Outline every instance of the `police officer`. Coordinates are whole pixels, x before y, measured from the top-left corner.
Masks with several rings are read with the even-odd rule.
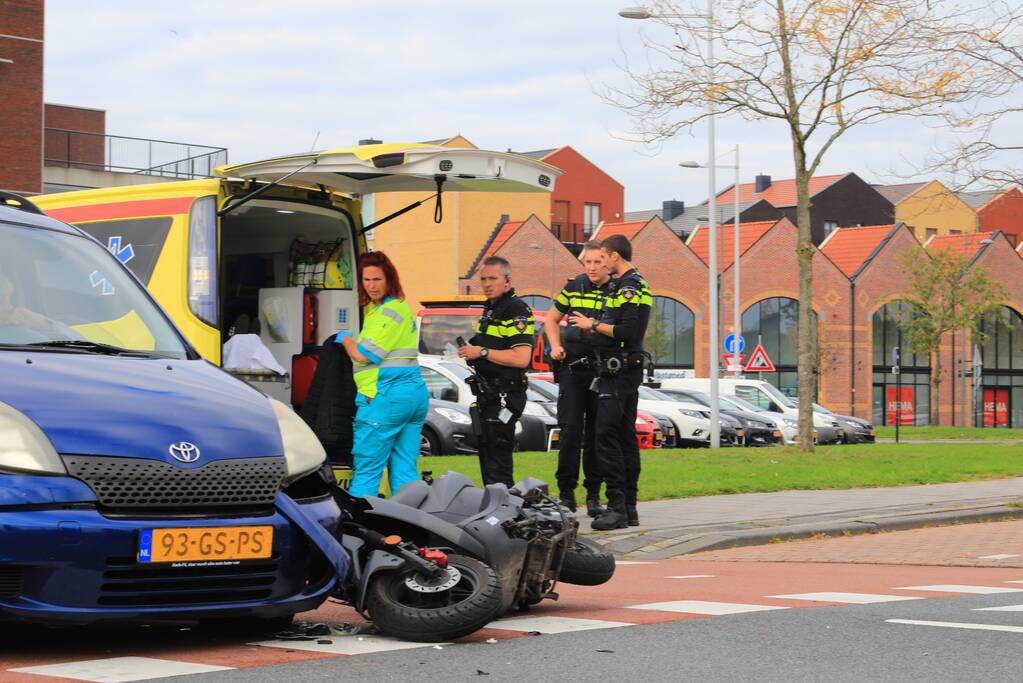
[[[596,358],[593,345],[584,338],[594,332],[568,326],[562,333],[559,323],[575,311],[596,318],[604,306],[605,298],[611,286],[611,280],[600,241],[590,241],[584,244],[581,259],[585,272],[570,280],[556,298],[552,309],[547,315],[545,329],[551,348],[551,358],[560,363],[555,377],[559,385],[557,414],[561,437],[556,477],[561,504],[574,511],[576,507],[575,492],[578,482],[581,446],[587,514],[595,518],[603,511],[600,504],[601,479],[595,448],[597,393],[590,389],[596,374]]]
[[[597,358],[598,388],[596,435],[596,447],[600,470],[606,484],[608,503],[607,510],[590,523],[593,529],[608,530],[639,524],[636,506],[640,460],[635,428],[638,404],[638,391],[647,357],[643,352],[643,340],[649,320],[652,298],[648,285],[631,264],[632,246],[628,239],[614,234],[601,242],[609,271],[616,277],[614,291],[608,296],[604,308],[596,316],[575,312],[569,318],[569,325],[596,333],[591,336]]]
[[[535,321],[530,307],[517,297],[511,285],[511,266],[503,257],[492,256],[484,260],[480,278],[482,292],[487,299],[482,316],[477,323],[476,333],[467,345],[459,347],[458,354],[475,368],[476,376],[472,385],[476,398],[476,409],[480,426],[478,450],[482,476],[484,484],[503,483],[510,487],[514,485],[512,455],[514,448],[515,426],[526,405],[526,383],[525,370],[530,364],[535,334]]]

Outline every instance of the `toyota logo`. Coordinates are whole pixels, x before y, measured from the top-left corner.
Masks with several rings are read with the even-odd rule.
[[[178,461],[185,463],[193,463],[199,460],[201,453],[199,448],[194,444],[187,442],[180,442],[171,445],[168,450],[171,456]]]

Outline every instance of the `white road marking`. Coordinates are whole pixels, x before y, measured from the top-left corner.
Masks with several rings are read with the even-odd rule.
[[[309,641],[273,640],[257,642],[248,644],[257,646],[346,655],[355,655],[390,651],[431,647],[438,643],[422,643],[410,642],[379,636],[326,636]],[[331,640],[330,644],[321,644],[316,640]]]
[[[1020,557],[1020,554],[994,554],[996,555],[980,556],[979,559],[991,559],[996,560],[1007,559],[1011,558]]]
[[[216,666],[144,657],[116,657],[110,658],[28,667],[8,670],[13,672],[65,678],[77,680],[105,683],[125,683],[131,681],[149,680],[159,678],[231,670],[232,667]]]
[[[788,607],[745,604],[692,600],[675,601],[654,603],[627,606],[627,608],[660,611],[709,615],[724,615],[773,610],[788,609]]]
[[[1006,583],[1021,584],[1023,584],[1023,580],[1008,580],[1010,581],[1006,581]]]
[[[887,623],[955,628],[971,630],[979,630],[1000,631],[1018,633],[1023,633],[1023,627],[1019,626],[1013,626],[971,623],[948,622],[898,619],[888,619]]]
[[[664,578],[673,579],[684,579],[707,578],[714,578],[714,575],[675,575],[671,576],[667,576]]]
[[[485,628],[526,632],[534,631],[546,634],[550,634],[630,626],[636,625],[624,622],[562,617],[515,617],[492,622]]]
[[[1023,612],[1023,605],[1009,605],[1005,606],[982,608],[974,608],[974,611],[996,611]]]
[[[866,604],[923,599],[918,597],[840,592],[814,592],[810,593],[765,596],[771,598],[799,600],[853,604]]]
[[[1014,592],[1023,592],[1022,588],[1014,588],[983,586],[951,584],[945,585],[932,585],[901,587],[895,588],[897,590],[909,590],[973,594],[990,594]]]
[[[636,561],[620,560],[616,560],[616,566],[631,565],[642,565],[655,564],[655,562],[647,561]]]

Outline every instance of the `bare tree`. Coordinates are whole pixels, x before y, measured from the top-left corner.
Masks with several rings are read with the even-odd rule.
[[[992,57],[995,48],[975,37],[999,29],[1005,19],[986,8],[962,9],[942,0],[716,0],[714,20],[682,18],[700,13],[702,4],[656,3],[653,11],[676,36],[672,42],[645,41],[650,66],[641,72],[625,67],[631,81],[630,87],[606,89],[604,98],[632,114],[637,138],[649,142],[667,138],[689,129],[708,115],[703,106],[713,97],[719,113],[783,125],[790,138],[797,195],[800,333],[798,354],[799,430],[801,448],[812,451],[812,405],[817,355],[811,333],[813,244],[811,238],[809,181],[835,143],[849,130],[900,116],[952,117],[954,109],[1003,92]],[[718,47],[717,65],[712,70],[703,39],[713,37]]]
[[[983,343],[982,323],[1001,310],[1002,304],[1009,296],[1005,287],[984,268],[972,264],[972,258],[952,250],[941,250],[931,253],[917,246],[905,254],[905,264],[917,310],[899,325],[906,333],[907,344],[912,352],[929,356],[931,365],[930,384],[930,424],[940,425],[938,392],[944,377],[944,369],[941,363],[940,344],[946,334],[962,329],[968,330],[975,341]]]

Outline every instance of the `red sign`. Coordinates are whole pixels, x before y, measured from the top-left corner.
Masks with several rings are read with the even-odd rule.
[[[739,354],[737,359],[735,354],[723,353],[722,357],[725,363],[726,368],[736,365],[741,367],[745,358],[745,354]]]
[[[745,372],[773,372],[777,370],[767,354],[762,344],[758,344],[751,355],[745,367]]]
[[[913,387],[900,387],[888,386],[887,391],[887,425],[895,425],[897,420],[903,426],[915,424],[915,393]]]
[[[985,427],[1008,427],[1008,414],[1007,410],[1008,406],[1009,392],[1008,388],[985,388],[983,392],[983,414]]]

